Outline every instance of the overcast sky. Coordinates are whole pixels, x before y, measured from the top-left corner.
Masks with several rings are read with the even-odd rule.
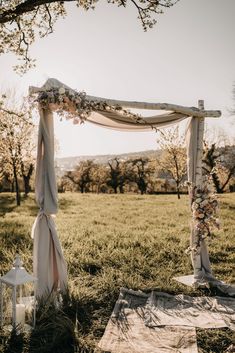
[[[198,99],[204,99],[206,109],[220,109],[224,116],[220,119],[207,119],[208,125],[226,128],[227,133],[232,134],[231,121],[228,110],[232,105],[232,85],[235,80],[235,47],[234,43],[235,29],[235,0],[182,0],[170,9],[166,9],[164,15],[158,16],[158,24],[146,33],[141,28],[135,9],[129,6],[126,10],[100,0],[95,11],[84,12],[72,4],[68,4],[68,16],[57,23],[53,34],[42,40],[38,40],[30,52],[37,60],[37,67],[22,77],[17,76],[11,68],[17,62],[15,57],[11,54],[0,56],[0,74],[2,86],[16,86],[19,91],[26,92],[29,85],[41,86],[49,77],[53,77],[78,90],[85,90],[87,94],[118,99],[173,103],[188,106],[197,106]],[[156,133],[122,133],[92,126],[88,124],[74,125],[70,122],[61,122],[57,119],[55,123],[55,131],[60,147],[60,156],[120,153],[152,149],[156,148]]]

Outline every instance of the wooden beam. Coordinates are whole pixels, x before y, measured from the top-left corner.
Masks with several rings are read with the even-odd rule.
[[[217,118],[221,116],[221,112],[218,110],[201,110],[195,107],[186,107],[174,104],[164,103],[152,103],[131,101],[119,100],[112,99],[86,95],[86,99],[93,101],[102,101],[112,106],[118,105],[127,108],[139,109],[156,110],[164,110],[171,111],[184,114],[186,116],[192,116],[201,118],[210,117]],[[29,95],[33,94],[48,91],[52,89],[59,89],[61,86],[73,92],[77,92],[56,79],[51,78],[47,80],[45,84],[40,88],[33,86],[29,87]]]
[[[201,117],[212,117],[217,118],[221,116],[221,112],[218,110],[205,110],[201,111],[201,110],[195,107],[186,107],[174,104],[164,103],[149,103],[145,102],[127,101],[117,100],[111,99],[92,96],[86,95],[88,96],[86,96],[88,100],[99,101],[104,101],[108,103],[106,104],[113,105],[119,105],[126,108],[142,109],[153,110],[162,110],[173,111],[175,112],[184,114],[188,116]]]
[[[201,117],[198,122],[198,126],[197,145],[197,152],[196,171],[196,178],[195,183],[197,187],[201,187],[202,185],[202,168],[203,148],[203,141],[204,129],[205,119],[202,117]],[[199,100],[198,103],[198,109],[201,111],[205,110],[204,109],[204,102],[203,100]]]

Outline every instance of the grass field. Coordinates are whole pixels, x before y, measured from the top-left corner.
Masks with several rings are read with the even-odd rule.
[[[30,352],[35,353],[47,353],[93,352],[97,343],[103,332],[118,296],[120,287],[124,287],[146,291],[154,289],[171,293],[181,293],[193,295],[214,295],[215,293],[205,292],[185,287],[172,280],[173,276],[192,273],[189,257],[184,252],[188,245],[190,216],[187,196],[183,196],[179,201],[175,195],[115,195],[71,194],[59,194],[60,209],[56,221],[57,227],[68,266],[69,280],[69,294],[64,300],[63,309],[57,311],[52,307],[41,308],[37,314],[38,324],[31,336],[10,334],[2,331],[0,338],[0,351],[6,353]],[[22,202],[22,206],[15,207],[14,195],[9,194],[0,194],[0,249],[1,273],[5,273],[11,266],[15,254],[19,252],[28,271],[32,272],[32,241],[30,237],[31,228],[37,212],[33,194]],[[235,229],[235,193],[220,196],[221,206],[220,214],[223,230],[217,231],[210,244],[210,256],[214,274],[220,279],[230,283],[235,282],[235,243],[234,239]],[[233,340],[232,333],[229,329],[197,330],[200,353],[223,353]]]

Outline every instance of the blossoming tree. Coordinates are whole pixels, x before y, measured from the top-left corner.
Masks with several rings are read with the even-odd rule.
[[[0,0],[0,53],[12,52],[23,60],[23,64],[14,67],[18,72],[22,73],[34,66],[35,60],[30,57],[29,52],[30,47],[37,37],[45,37],[54,31],[54,25],[58,19],[66,17],[66,8],[64,4],[74,2],[80,8],[85,10],[94,9],[98,0],[66,0],[62,1],[54,0]],[[178,0],[164,0],[160,1],[156,0],[130,0],[130,2],[136,9],[140,20],[145,30],[152,27],[156,22],[155,15],[163,13],[163,9],[173,6]],[[110,3],[125,7],[127,6],[128,0],[106,0]]]

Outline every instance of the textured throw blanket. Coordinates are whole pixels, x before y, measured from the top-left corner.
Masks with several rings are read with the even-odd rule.
[[[211,328],[228,327],[235,330],[235,299],[219,297],[193,297],[181,295],[173,296],[165,293],[155,292],[148,294],[138,291],[134,291],[125,289],[121,289],[119,297],[115,305],[114,309],[103,336],[98,346],[104,351],[115,353],[197,353],[196,331],[195,327],[206,328]]]

